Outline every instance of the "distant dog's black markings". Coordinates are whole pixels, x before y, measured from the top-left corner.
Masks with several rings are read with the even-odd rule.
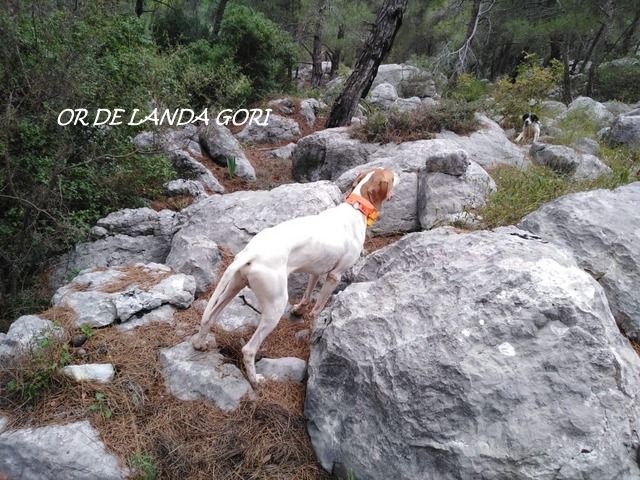
[[[517,143],[533,143],[537,142],[540,135],[540,127],[539,118],[534,114],[529,112],[522,116],[523,121],[523,125],[521,133],[518,136],[515,141]]]

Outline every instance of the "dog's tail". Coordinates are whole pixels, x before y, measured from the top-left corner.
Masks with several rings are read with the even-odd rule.
[[[213,292],[203,315],[203,320],[221,303],[236,295],[238,291],[248,285],[247,277],[240,271],[250,262],[245,258],[237,258],[227,267]]]

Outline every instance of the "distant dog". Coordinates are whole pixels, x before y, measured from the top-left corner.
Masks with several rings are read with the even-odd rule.
[[[522,130],[518,137],[515,140],[516,143],[533,143],[537,142],[540,135],[540,125],[538,117],[534,114],[530,113],[527,113],[522,116],[523,121],[523,125]]]

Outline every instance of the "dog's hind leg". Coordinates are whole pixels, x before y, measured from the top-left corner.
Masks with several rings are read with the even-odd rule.
[[[254,270],[248,275],[249,285],[259,301],[261,312],[261,319],[252,337],[242,349],[243,359],[248,380],[255,386],[259,381],[263,380],[262,376],[256,374],[255,365],[255,357],[261,345],[266,338],[275,328],[284,312],[288,300],[287,285],[287,270],[277,271],[262,267],[259,271]]]
[[[316,286],[319,279],[319,275],[314,274],[310,274],[308,284],[303,296],[300,302],[293,306],[291,313],[295,315],[299,315],[300,309],[309,303],[313,292]]]
[[[210,298],[203,314],[199,331],[192,339],[192,344],[195,349],[200,350],[205,350],[215,347],[215,337],[208,335],[221,312],[226,306],[247,284],[247,281],[238,270],[229,272],[229,275],[224,275],[220,282],[222,284],[220,290],[216,289]]]

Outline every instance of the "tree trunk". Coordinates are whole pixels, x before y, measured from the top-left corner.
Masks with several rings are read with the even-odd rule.
[[[628,55],[630,52],[632,43],[631,43],[640,22],[640,9],[637,10],[634,18],[629,26],[625,32],[621,45],[620,53],[623,55]]]
[[[594,50],[598,44],[606,27],[606,23],[602,23],[593,41],[592,42],[580,68],[579,73],[583,73],[588,63],[591,59]]]
[[[136,0],[135,7],[135,12],[138,17],[139,17],[143,14],[144,10],[144,0]]]
[[[213,27],[212,34],[214,39],[217,39],[220,29],[221,25],[228,0],[220,0],[215,10],[213,21]]]
[[[385,0],[378,13],[373,29],[369,34],[364,46],[360,52],[353,71],[347,80],[343,91],[333,105],[326,124],[327,128],[345,125],[349,122],[356,111],[359,99],[366,96],[377,73],[378,68],[384,57],[390,50],[396,35],[402,23],[402,19],[407,7],[408,0]]]
[[[313,41],[312,60],[312,69],[311,86],[316,87],[320,85],[323,73],[322,66],[322,38],[324,22],[324,16],[327,5],[327,0],[319,0],[318,8],[318,12],[315,25]]]
[[[564,44],[562,50],[562,60],[564,68],[563,77],[563,81],[562,100],[566,105],[570,104],[572,100],[571,85],[571,80],[570,76],[568,55],[569,47],[569,37],[567,34],[564,39]]]
[[[341,60],[341,41],[344,37],[345,31],[344,32],[345,27],[344,24],[340,24],[338,30],[337,34],[337,38],[338,42],[336,47],[331,58],[331,65],[330,78],[334,78],[337,73],[338,68]]]
[[[458,60],[454,69],[452,77],[454,80],[460,74],[466,71],[469,54],[471,48],[471,44],[476,33],[479,20],[480,20],[480,14],[481,0],[473,0],[471,15],[467,28],[464,42],[458,51]]]

